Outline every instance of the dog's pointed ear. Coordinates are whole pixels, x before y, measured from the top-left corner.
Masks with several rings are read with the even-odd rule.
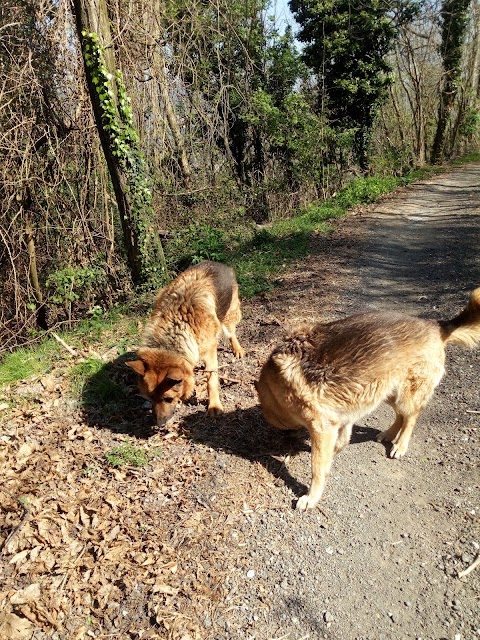
[[[157,373],[152,369],[148,369],[144,376],[143,381],[147,388],[149,394],[153,394],[156,388],[162,381],[164,377],[164,372]]]
[[[127,366],[134,370],[136,373],[143,377],[145,374],[145,363],[141,360],[136,360],[132,361],[126,361],[125,364]]]

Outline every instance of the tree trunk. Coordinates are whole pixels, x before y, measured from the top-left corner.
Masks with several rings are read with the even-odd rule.
[[[466,14],[470,0],[443,0],[441,13],[442,19],[442,56],[445,75],[443,88],[441,92],[438,113],[438,119],[436,132],[432,149],[431,160],[433,164],[438,164],[443,160],[447,128],[449,124],[451,113],[458,91],[457,85],[461,70],[462,47],[465,37],[467,18]]]
[[[474,3],[475,11],[475,34],[474,43],[475,53],[471,77],[471,81],[473,96],[480,99],[480,8],[478,0]]]
[[[29,259],[29,277],[30,283],[34,292],[36,303],[36,318],[37,326],[43,330],[47,330],[46,312],[46,308],[44,304],[42,292],[39,282],[36,257],[35,236],[34,230],[28,213],[26,214],[25,231],[25,237]]]
[[[87,83],[96,124],[116,198],[130,270],[135,284],[150,284],[156,286],[165,283],[166,267],[162,248],[154,220],[151,191],[148,187],[148,179],[145,163],[140,151],[137,134],[126,110],[126,95],[119,99],[120,86],[113,51],[109,17],[105,0],[72,0],[73,4],[78,34],[81,43]]]
[[[173,107],[170,97],[163,56],[156,52],[155,69],[155,75],[157,79],[158,85],[166,116],[175,144],[177,150],[180,168],[183,178],[184,186],[188,188],[191,178],[191,170],[185,146],[183,137],[181,133],[176,114]]]
[[[449,87],[450,83],[446,80],[446,85],[440,96],[438,115],[437,127],[432,150],[431,160],[432,164],[439,164],[443,160],[446,134],[447,127],[450,120],[450,115],[455,99],[455,92]]]

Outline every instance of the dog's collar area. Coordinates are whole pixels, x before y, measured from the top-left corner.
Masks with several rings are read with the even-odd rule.
[[[208,370],[202,367],[195,367],[194,370],[195,373],[218,373],[219,369],[219,368],[211,370]]]

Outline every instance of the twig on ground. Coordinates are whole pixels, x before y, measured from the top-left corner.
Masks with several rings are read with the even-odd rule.
[[[467,408],[466,413],[475,414],[480,414],[480,410],[468,410]]]
[[[219,365],[218,365],[217,369],[213,370],[208,370],[204,368],[202,366],[194,368],[197,373],[210,373],[215,372],[226,367],[229,367],[231,363],[227,363]]]
[[[271,313],[270,317],[272,321],[270,324],[275,324],[280,327],[284,327],[284,323],[281,322],[277,317],[272,314]]]
[[[54,332],[52,332],[53,337],[73,356],[77,357],[77,352],[71,347],[61,338]]]
[[[328,512],[322,508],[322,507],[317,504],[316,509],[320,511],[324,517],[328,520],[330,520],[330,518]]]
[[[231,378],[225,376],[220,374],[219,377],[219,378],[225,382],[229,382],[239,384],[243,384],[243,381],[237,379]]]
[[[480,554],[479,554],[473,563],[468,567],[464,570],[458,573],[458,577],[461,578],[467,575],[477,567],[480,563]]]

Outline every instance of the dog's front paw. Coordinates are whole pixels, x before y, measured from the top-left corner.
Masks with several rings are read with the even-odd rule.
[[[310,496],[307,494],[301,497],[300,497],[296,504],[296,510],[299,511],[303,512],[314,507],[315,507],[317,501],[312,500]]]
[[[389,454],[390,458],[392,458],[399,459],[404,456],[407,450],[409,444],[405,445],[400,441],[397,443],[393,444],[393,445]]]
[[[215,417],[223,413],[223,408],[221,404],[214,406],[209,406],[208,409],[208,415],[211,417]]]

